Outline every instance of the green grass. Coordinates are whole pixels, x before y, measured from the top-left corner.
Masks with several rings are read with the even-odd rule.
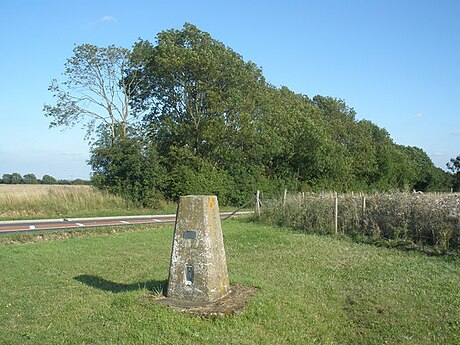
[[[173,227],[152,229],[147,226],[138,227],[137,231],[96,234],[50,241],[20,244],[0,244],[0,344],[319,344],[460,344],[460,260],[456,257],[430,257],[420,253],[381,248],[332,237],[293,233],[286,229],[275,228],[238,219],[223,223],[229,277],[232,283],[259,287],[243,314],[216,319],[183,314],[151,302],[145,295],[158,293],[167,280]]]

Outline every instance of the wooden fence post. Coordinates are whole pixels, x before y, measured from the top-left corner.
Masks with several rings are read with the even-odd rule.
[[[364,229],[365,219],[364,220],[366,209],[366,197],[364,194],[362,197],[362,204],[361,221],[361,225],[362,229]]]
[[[287,189],[284,190],[283,201],[283,208],[285,208],[287,200]]]
[[[256,195],[255,212],[257,218],[260,218],[260,192],[261,191],[257,190]]]
[[[335,193],[334,204],[334,225],[335,233],[337,236],[338,232],[338,198],[337,193]]]

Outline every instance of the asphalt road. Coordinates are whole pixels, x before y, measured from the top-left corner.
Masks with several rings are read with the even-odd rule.
[[[169,215],[128,216],[116,217],[82,218],[62,219],[31,220],[17,221],[0,221],[0,235],[3,234],[23,232],[29,232],[55,230],[68,230],[84,228],[91,228],[105,226],[124,226],[142,224],[150,224],[173,223],[175,222],[176,214],[171,214]],[[251,214],[253,212],[237,212],[233,214],[230,212],[219,213],[224,219],[231,215],[234,216],[239,216]]]

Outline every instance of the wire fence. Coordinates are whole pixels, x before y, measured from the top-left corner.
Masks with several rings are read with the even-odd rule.
[[[374,193],[370,194],[356,193],[339,194],[333,193],[289,193],[285,191],[283,195],[268,195],[258,192],[256,198],[255,216],[263,221],[278,225],[291,227],[298,231],[305,232],[344,235],[364,240],[379,241],[384,240],[390,243],[399,244],[408,247],[428,247],[441,252],[460,249],[460,193]]]

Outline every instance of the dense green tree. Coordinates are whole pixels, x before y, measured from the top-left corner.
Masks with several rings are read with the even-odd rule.
[[[460,155],[459,155],[455,158],[451,158],[449,162],[446,164],[449,170],[450,170],[454,173],[456,173],[460,172]]]
[[[264,116],[260,119],[262,131],[260,135],[255,138],[263,144],[264,155],[261,163],[265,164],[267,177],[284,185],[285,188],[298,189],[300,184],[309,185],[329,168],[327,152],[328,140],[317,121],[318,113],[316,109],[308,98],[294,93],[285,87],[278,89],[271,87],[266,92],[266,98],[261,106]],[[317,159],[320,155],[322,159]]]
[[[34,174],[30,173],[31,174],[26,174],[23,176],[23,180],[25,184],[38,184],[38,180],[36,176]]]
[[[460,191],[460,182],[456,187],[454,184],[455,180],[451,174],[438,167],[434,167],[430,173],[429,182],[427,187],[427,191],[446,192],[450,191],[453,187],[455,191]]]
[[[449,162],[446,164],[449,170],[454,174],[453,177],[453,187],[455,191],[460,191],[460,155],[456,156],[458,157],[452,158],[451,158]]]
[[[11,183],[14,184],[23,184],[24,182],[22,175],[18,173],[12,173],[11,176]]]
[[[412,189],[419,191],[449,191],[449,175],[440,169],[435,167],[432,161],[426,153],[421,149],[417,147],[403,146],[398,146],[405,154],[408,158],[410,163],[407,168],[406,174],[410,171],[412,174]]]
[[[375,184],[380,178],[378,155],[380,150],[387,145],[392,145],[390,138],[386,131],[382,131],[379,127],[370,121],[366,120],[359,120],[353,128],[353,142],[350,149],[353,155],[353,173],[355,177],[357,190],[366,190],[373,189]]]
[[[7,184],[12,184],[12,175],[10,174],[3,174],[2,179],[2,183]]]
[[[140,137],[122,135],[116,136],[114,142],[108,132],[106,137],[101,138],[98,145],[93,147],[90,162],[93,169],[92,181],[95,186],[102,189],[106,189],[115,194],[121,195],[141,206],[155,206],[156,201],[161,198],[163,174],[163,169],[159,163],[159,158],[157,153],[155,147],[147,144]]]
[[[155,139],[159,144],[160,152],[166,155],[171,147],[189,147],[193,153],[201,157],[216,159],[222,159],[223,139],[228,139],[230,134],[236,134],[244,130],[251,121],[254,114],[257,88],[264,83],[261,72],[253,63],[246,63],[238,54],[190,24],[185,24],[183,30],[167,30],[158,34],[156,46],[147,41],[137,42],[133,50],[134,65],[141,66],[139,74],[143,83],[139,84],[135,98],[137,109],[148,110],[148,115],[144,119]]]
[[[228,202],[233,190],[232,180],[226,171],[218,169],[203,158],[199,157],[186,148],[176,148],[170,152],[167,165],[170,167],[166,183],[166,196],[170,199],[176,200],[180,195],[197,194],[212,194],[217,195],[221,203],[224,204]]]
[[[78,178],[72,181],[71,182],[72,185],[90,185],[91,183],[91,181],[85,180]]]
[[[42,178],[41,180],[41,184],[46,184],[48,185],[57,184],[58,182],[53,176],[45,174]]]
[[[329,139],[328,154],[330,163],[326,172],[325,179],[329,180],[333,185],[334,189],[342,190],[352,189],[355,180],[354,161],[355,152],[353,151],[355,123],[355,111],[347,106],[345,102],[339,99],[317,95],[313,98],[313,102],[320,112],[325,134]]]
[[[263,153],[266,142],[257,138],[260,133],[257,104],[264,90],[265,84],[260,69],[252,63],[244,62],[241,56],[192,25],[185,24],[183,30],[169,30],[158,33],[156,46],[147,41],[139,41],[133,49],[134,65],[140,66],[140,78],[143,82],[137,89],[135,100],[136,108],[149,112],[143,120],[151,138],[157,144],[160,154],[165,157],[174,157],[177,153],[196,156],[201,164],[189,164],[190,160],[169,160],[166,165],[171,176],[178,176],[177,172],[183,168],[176,165],[187,165],[186,171],[191,172],[200,176],[204,166],[210,169],[209,173],[215,175],[219,181],[222,177],[219,171],[226,170],[235,163],[240,164],[245,160],[247,166],[260,163],[263,159]]]

